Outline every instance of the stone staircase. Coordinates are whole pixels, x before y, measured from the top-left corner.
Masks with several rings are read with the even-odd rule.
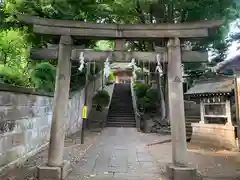
[[[110,106],[109,109],[107,121],[106,126],[109,127],[136,127],[136,123],[134,113],[132,102],[131,91],[130,84],[115,84],[115,85]]]

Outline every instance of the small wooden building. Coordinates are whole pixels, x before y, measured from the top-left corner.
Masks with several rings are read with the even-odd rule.
[[[200,102],[200,119],[198,123],[192,123],[193,132],[191,141],[194,143],[204,144],[208,146],[212,146],[214,148],[234,149],[237,148],[237,145],[235,129],[236,125],[235,121],[233,117],[235,99],[234,101],[234,77],[218,76],[217,77],[210,79],[200,81],[196,82],[194,86],[188,90],[185,94],[185,96],[192,100],[196,100]]]
[[[125,63],[121,62],[119,63],[113,63],[109,66],[111,66],[111,70],[115,73],[115,77],[116,77],[115,83],[125,83],[129,84],[134,75],[133,72],[133,67],[129,66],[129,63]],[[144,77],[140,77],[145,81],[147,81],[147,78],[146,80],[149,71],[145,68],[143,68],[143,73]],[[140,73],[142,70],[140,67],[136,66],[135,65],[135,69],[136,73]]]

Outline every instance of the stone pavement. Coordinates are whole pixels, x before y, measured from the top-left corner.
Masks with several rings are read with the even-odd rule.
[[[147,180],[145,179],[154,180],[159,180],[164,167],[161,167],[159,163],[151,156],[146,148],[146,144],[152,141],[157,138],[147,134],[138,133],[135,128],[105,128],[98,140],[98,142],[92,147],[89,150],[83,157],[76,166],[73,171],[68,178],[68,180],[84,180],[88,179],[101,180],[109,180],[113,179],[120,180]]]
[[[171,162],[171,138],[169,135],[151,134],[145,134],[138,132],[133,128],[105,128],[101,133],[99,137],[97,133],[88,133],[86,140],[84,145],[80,145],[80,132],[74,135],[70,138],[66,139],[65,144],[65,159],[70,160],[73,166],[73,170],[66,180],[147,180],[162,180],[161,175],[167,164]],[[209,153],[192,150],[188,152],[189,163],[190,162],[196,165],[203,176],[203,180],[240,180],[238,177],[238,168],[240,164],[236,157],[240,157],[239,153]],[[33,178],[35,166],[41,164],[46,161],[47,155],[47,151],[40,153],[29,160],[21,167],[13,170],[6,175],[0,178],[2,180],[27,180]]]

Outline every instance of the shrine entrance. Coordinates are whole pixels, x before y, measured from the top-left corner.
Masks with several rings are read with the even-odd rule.
[[[56,88],[54,98],[53,113],[50,142],[48,164],[44,167],[38,169],[40,175],[45,170],[49,170],[49,166],[58,168],[61,167],[59,171],[61,175],[59,179],[64,179],[67,174],[62,172],[68,168],[70,164],[63,162],[64,132],[64,126],[65,120],[64,115],[67,108],[67,102],[69,95],[69,89],[71,61],[80,61],[80,58],[86,65],[94,62],[105,61],[107,58],[109,62],[130,62],[133,58],[143,63],[147,63],[151,62],[156,63],[156,56],[161,63],[167,63],[168,73],[168,88],[169,116],[171,124],[172,144],[172,164],[167,167],[168,176],[174,179],[179,173],[187,179],[196,175],[196,169],[188,166],[186,155],[187,150],[184,109],[182,67],[182,62],[203,61],[207,61],[207,52],[198,52],[186,50],[181,47],[181,39],[190,40],[193,38],[201,38],[209,36],[209,28],[219,28],[222,22],[216,21],[204,21],[191,23],[173,24],[163,24],[159,25],[147,24],[128,25],[106,24],[99,24],[84,22],[65,20],[58,20],[42,18],[25,15],[17,15],[19,21],[33,25],[33,32],[40,34],[51,35],[60,37],[59,45],[54,48],[40,49],[33,49],[31,52],[31,58],[41,60],[45,59],[58,60]],[[116,40],[116,46],[115,51],[108,51],[102,52],[76,47],[73,43],[74,38],[103,39],[112,39]],[[156,48],[155,52],[139,52],[133,51],[131,52],[124,50],[125,40],[131,39],[138,40],[150,40],[157,41],[168,38],[167,47]]]

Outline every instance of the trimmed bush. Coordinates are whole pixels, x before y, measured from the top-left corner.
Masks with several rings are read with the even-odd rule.
[[[138,102],[138,106],[139,110],[145,113],[151,113],[155,111],[157,106],[156,107],[156,103],[153,102],[150,98],[146,97],[143,97],[139,99]]]
[[[106,107],[108,106],[110,101],[110,97],[107,91],[105,90],[99,90],[95,95],[92,100],[93,104],[94,104],[98,105],[102,107]]]
[[[151,85],[146,84],[138,83],[140,84],[135,84],[134,87],[135,92],[138,99],[145,97],[148,90],[149,90],[150,86]]]
[[[150,100],[157,103],[158,101],[158,94],[157,89],[148,89],[146,93],[146,97],[150,99],[152,99]]]

